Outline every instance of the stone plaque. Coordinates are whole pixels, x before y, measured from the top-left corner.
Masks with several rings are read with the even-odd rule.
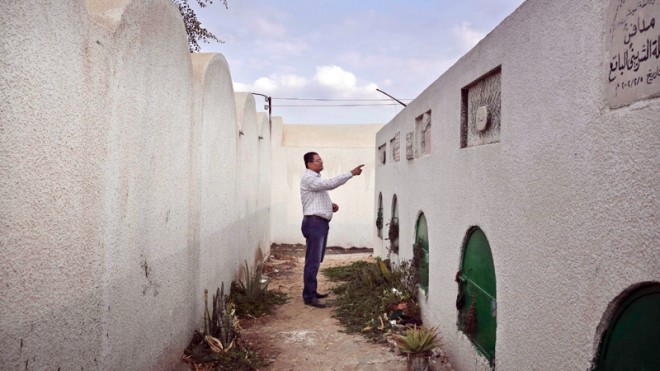
[[[431,110],[430,110],[425,113],[421,115],[416,118],[416,136],[415,140],[416,144],[415,151],[415,157],[423,156],[431,154],[431,131],[432,127]]]
[[[607,36],[606,43],[608,60],[606,64],[605,75],[607,100],[611,108],[621,107],[642,99],[660,96],[660,0],[610,0],[607,12]]]
[[[400,131],[397,131],[394,138],[392,138],[390,142],[391,144],[392,153],[392,157],[394,161],[400,161]]]
[[[482,106],[478,108],[476,116],[476,127],[478,131],[483,131],[486,129],[488,121],[488,113],[487,106]]]
[[[501,68],[497,67],[461,90],[462,92],[461,121],[461,148],[476,146],[500,142],[501,112]]]
[[[414,159],[414,154],[413,150],[414,144],[414,132],[408,132],[410,133],[406,133],[406,160],[410,160]]]

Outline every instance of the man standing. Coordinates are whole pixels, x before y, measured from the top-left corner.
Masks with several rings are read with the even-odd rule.
[[[303,210],[302,232],[306,240],[306,254],[305,258],[303,299],[305,304],[322,309],[326,306],[318,299],[328,297],[328,293],[317,293],[317,274],[324,257],[330,221],[333,213],[338,211],[339,206],[331,201],[327,191],[337,188],[347,182],[351,177],[361,175],[364,164],[330,179],[322,179],[320,173],[323,169],[323,162],[318,154],[314,152],[309,152],[304,155],[306,170],[301,180],[300,187]]]

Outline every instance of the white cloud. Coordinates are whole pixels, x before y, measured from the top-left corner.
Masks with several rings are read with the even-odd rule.
[[[277,83],[272,79],[268,77],[262,77],[257,79],[254,83],[254,85],[255,91],[264,92],[268,93],[274,91],[277,87]]]
[[[314,78],[319,84],[338,90],[354,89],[356,84],[356,79],[355,75],[349,72],[345,71],[340,67],[335,65],[329,66],[317,66],[316,68],[317,72]]]
[[[288,74],[280,76],[280,81],[282,86],[284,87],[296,89],[302,88],[307,84],[307,80],[303,77],[292,74]]]
[[[356,76],[352,73],[336,65],[328,66],[317,66],[314,80],[318,83],[319,87],[326,91],[330,88],[330,92],[334,97],[347,98],[359,98],[374,97],[378,95],[376,91],[377,85],[371,81],[363,85],[359,85]]]
[[[265,94],[271,94],[283,91],[294,91],[302,88],[307,85],[307,81],[304,77],[292,74],[286,74],[282,75],[276,74],[272,74],[267,77],[260,77],[250,84],[235,82],[234,87],[235,91],[246,91],[257,92]]]
[[[288,96],[350,99],[351,98],[382,98],[376,91],[377,85],[372,82],[359,83],[357,77],[352,73],[336,65],[317,66],[315,75],[309,79],[299,75],[290,73],[278,73],[260,77],[251,83],[234,83],[235,91],[248,91],[277,96]]]
[[[472,28],[469,22],[462,22],[461,26],[455,26],[452,31],[457,40],[459,48],[463,52],[468,50],[475,46],[485,35],[485,33],[476,30]]]

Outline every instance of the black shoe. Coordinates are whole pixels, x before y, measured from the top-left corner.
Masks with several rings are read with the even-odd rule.
[[[325,308],[326,306],[327,305],[321,302],[317,299],[316,298],[309,301],[305,301],[305,305],[306,305],[318,308]]]
[[[317,291],[316,296],[316,298],[320,298],[319,299],[328,297],[329,295],[329,293],[318,293]]]

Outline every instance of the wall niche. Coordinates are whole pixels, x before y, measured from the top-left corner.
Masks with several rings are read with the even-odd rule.
[[[496,143],[500,141],[501,114],[501,66],[498,66],[462,89],[461,126],[461,148],[477,146],[485,144]]]
[[[381,166],[386,164],[387,156],[386,148],[386,144],[382,144],[384,145],[379,146],[377,152],[377,154],[378,162]]]

